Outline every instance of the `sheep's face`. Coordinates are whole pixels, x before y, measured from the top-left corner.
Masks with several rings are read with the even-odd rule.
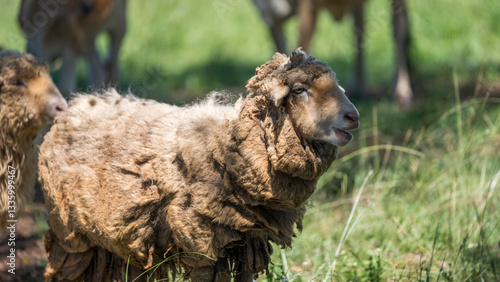
[[[256,75],[249,80],[246,86],[251,92],[268,97],[277,108],[285,107],[298,135],[302,138],[310,141],[319,140],[338,146],[344,146],[352,140],[352,135],[347,131],[359,128],[359,115],[357,110],[346,96],[343,89],[338,85],[335,74],[331,68],[325,63],[317,60],[312,56],[305,53],[299,47],[289,58],[282,54],[276,53],[272,60],[256,69]]]
[[[7,116],[22,116],[27,127],[38,127],[47,125],[51,123],[57,115],[65,111],[67,107],[66,102],[53,82],[48,72],[48,67],[37,59],[30,55],[22,54],[16,51],[4,51],[0,53],[0,95],[2,95],[2,102],[12,104],[5,107],[5,111],[13,111]],[[14,106],[13,102],[21,106]]]
[[[27,93],[25,97],[27,101],[33,108],[33,112],[37,115],[39,120],[43,121],[44,125],[50,124],[58,114],[64,112],[67,108],[67,103],[53,82],[48,73],[43,73],[39,76],[31,79],[18,82],[20,88],[24,88]]]
[[[289,114],[298,134],[308,140],[321,140],[339,146],[344,146],[352,140],[352,134],[347,131],[359,128],[359,116],[358,111],[345,95],[344,91],[338,84],[334,73],[330,72],[321,75],[311,81],[299,79],[302,77],[309,78],[311,77],[304,74],[295,76],[298,78],[288,85],[289,90],[289,94],[286,100],[286,108]]]

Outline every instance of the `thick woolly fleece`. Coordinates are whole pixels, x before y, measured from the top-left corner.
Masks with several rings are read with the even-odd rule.
[[[0,230],[4,230],[9,219],[17,219],[25,204],[32,199],[34,183],[36,179],[37,152],[34,140],[40,133],[45,124],[39,117],[39,107],[28,102],[26,90],[13,85],[12,81],[26,81],[49,72],[48,66],[44,64],[30,55],[24,55],[16,51],[6,50],[0,52]],[[14,185],[15,189],[15,199],[8,194],[9,166],[15,171]],[[15,218],[9,217],[9,206],[15,207]],[[14,203],[8,204],[13,199]]]
[[[291,246],[294,228],[301,230],[306,201],[313,192],[318,179],[329,167],[337,155],[337,147],[323,142],[305,140],[296,132],[287,112],[288,103],[276,106],[265,83],[271,74],[284,80],[287,74],[299,75],[293,68],[302,68],[304,74],[313,77],[332,70],[323,63],[310,58],[295,63],[282,55],[276,55],[274,60],[262,66],[246,87],[252,91],[245,100],[240,99],[234,106],[217,102],[217,94],[198,104],[183,108],[127,96],[123,98],[113,90],[100,95],[80,95],[70,102],[69,111],[61,116],[46,136],[41,148],[39,166],[49,217],[50,230],[44,240],[50,258],[46,273],[46,280],[84,280],[111,277],[124,280],[126,263],[130,257],[129,280],[147,268],[170,258],[166,263],[161,264],[155,273],[157,277],[166,277],[169,270],[185,273],[200,280],[228,281],[231,272],[257,274],[267,269],[272,251],[271,241],[282,247]]]

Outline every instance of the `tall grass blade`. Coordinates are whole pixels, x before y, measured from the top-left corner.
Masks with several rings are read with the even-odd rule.
[[[361,186],[352,208],[348,219],[340,240],[338,245],[334,256],[334,260],[325,277],[324,281],[326,282],[329,276],[334,273],[338,257],[338,256],[343,245],[347,238],[347,236],[346,236],[348,232],[352,227],[350,225],[351,222],[355,211],[362,193],[366,185],[368,180],[373,174],[373,170],[370,170],[368,174],[365,178],[362,185]]]
[[[439,234],[439,223],[436,228],[433,244],[432,249],[431,256],[428,268],[427,269],[427,274],[426,281],[428,282],[430,278],[431,268],[432,270],[432,264],[434,256],[436,243],[437,243],[437,239]]]
[[[128,282],[128,272],[130,260],[130,255],[127,260],[126,270],[126,274],[125,281]]]

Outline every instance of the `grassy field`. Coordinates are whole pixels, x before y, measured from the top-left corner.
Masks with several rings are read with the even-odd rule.
[[[355,141],[341,150],[341,157],[320,181],[317,191],[310,201],[302,233],[294,240],[293,249],[275,249],[269,275],[262,275],[258,281],[282,281],[285,277],[291,281],[367,281],[406,280],[500,281],[500,275],[500,51],[500,1],[452,1],[408,0],[410,14],[412,79],[417,97],[414,109],[408,112],[400,112],[391,102],[394,48],[391,36],[389,0],[371,0],[367,8],[367,38],[365,46],[369,87],[381,98],[355,102],[361,115],[361,128],[355,134]],[[271,58],[274,48],[263,22],[250,0],[180,1],[130,0],[128,10],[129,27],[121,58],[122,78],[120,88],[144,97],[177,104],[189,103],[215,89],[228,89],[236,94],[244,93],[243,87],[258,66]],[[352,24],[350,18],[336,24],[328,14],[322,12],[311,52],[318,58],[328,62],[337,73],[341,84],[349,86],[353,82],[354,58]],[[16,23],[17,2],[0,0],[0,46],[24,50],[24,40]],[[293,18],[286,27],[289,47],[297,40],[297,22]],[[104,47],[106,39],[100,38],[99,45]]]

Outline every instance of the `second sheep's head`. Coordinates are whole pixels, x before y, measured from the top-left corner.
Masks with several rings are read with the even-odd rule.
[[[14,50],[5,50],[0,52],[0,101],[1,111],[0,118],[8,120],[11,127],[19,127],[15,130],[20,130],[19,134],[25,131],[28,133],[37,132],[47,125],[53,122],[54,118],[58,115],[66,111],[67,103],[51,79],[48,65],[29,54],[23,54]],[[7,121],[3,120],[1,121],[7,123]]]
[[[277,108],[284,107],[301,137],[311,141],[317,140],[322,141],[338,146],[344,146],[352,140],[352,134],[347,131],[359,128],[359,115],[356,108],[346,96],[343,88],[338,85],[335,73],[326,63],[317,60],[312,56],[303,52],[299,47],[289,58],[285,55],[276,53],[272,60],[258,68],[255,76],[250,79],[246,87],[253,93],[267,96]]]

